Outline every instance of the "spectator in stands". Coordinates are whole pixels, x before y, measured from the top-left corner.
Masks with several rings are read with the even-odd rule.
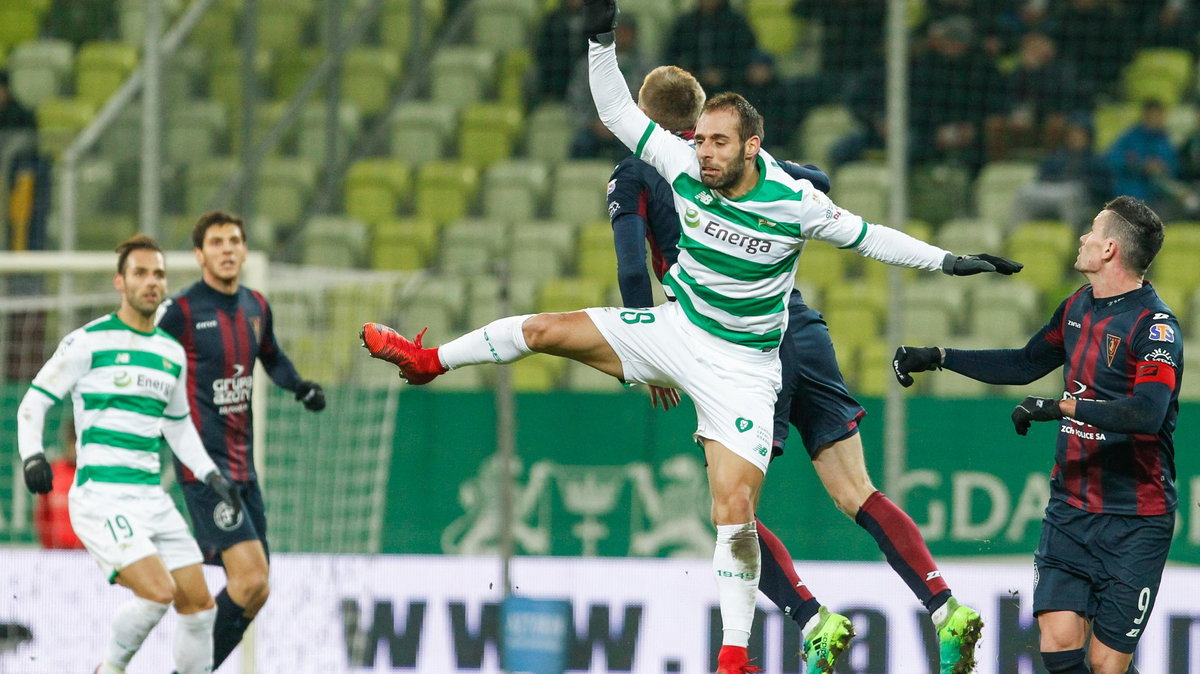
[[[0,71],[0,131],[28,129],[34,129],[36,125],[35,116],[29,109],[16,100],[11,90],[8,71]]]
[[[974,173],[982,166],[984,151],[984,126],[994,124],[1007,104],[1001,76],[993,60],[976,45],[973,22],[967,16],[959,15],[943,19],[930,25],[925,44],[925,52],[917,56],[912,65],[911,120],[914,135],[913,156],[916,161],[948,161],[964,164]]]
[[[773,146],[780,148],[789,147],[796,130],[812,103],[807,97],[808,87],[781,80],[776,67],[775,59],[766,51],[756,50],[750,57],[736,89],[763,115],[765,138]]]
[[[1075,63],[1086,64],[1095,81],[1102,88],[1112,84],[1120,70],[1129,60],[1137,31],[1128,26],[1125,9],[1118,0],[1057,0],[1049,4],[1055,14],[1059,32],[1056,36],[1060,51],[1064,57]]]
[[[863,159],[869,152],[881,153],[885,147],[887,126],[886,111],[886,74],[881,64],[877,64],[848,79],[845,84],[845,103],[858,124],[856,128],[837,140],[830,148],[829,162],[832,170],[845,163]]]
[[[678,17],[669,32],[665,53],[665,62],[693,72],[709,95],[728,90],[735,86],[757,44],[755,36],[746,18],[729,6],[728,0],[699,0],[696,9]]]
[[[1079,113],[1071,116],[1065,125],[1065,144],[1043,160],[1039,166],[1037,181],[1024,187],[1019,191],[1015,201],[1012,220],[1014,224],[1041,218],[1056,218],[1078,227],[1086,226],[1096,205],[1110,200],[1114,195],[1112,175],[1105,160],[1095,152],[1093,128],[1089,115]]]
[[[1049,150],[1061,146],[1069,113],[1091,109],[1091,91],[1086,79],[1073,62],[1058,56],[1054,40],[1045,33],[1028,33],[1021,38],[1016,67],[1004,77],[1011,106],[1007,114],[1000,118],[989,130],[989,158],[1004,160],[1012,150]]]
[[[589,84],[588,63],[582,59],[578,64],[568,89],[568,98],[576,131],[569,154],[574,158],[597,158],[610,159],[615,163],[628,156],[629,151],[600,120],[595,109]],[[629,88],[634,91],[638,90],[647,74],[654,66],[641,53],[638,37],[637,21],[633,15],[623,15],[615,30],[615,44],[619,58],[619,66]]]
[[[564,0],[558,8],[546,15],[542,23],[535,45],[536,95],[539,100],[564,100],[573,74],[578,64],[585,60],[587,39],[583,32],[583,0]]]
[[[1196,110],[1196,126],[1185,139],[1179,150],[1180,170],[1178,188],[1178,195],[1187,217],[1192,218],[1200,216],[1200,108]]]
[[[834,92],[850,78],[881,61],[887,13],[887,0],[797,0],[793,6],[793,13],[806,20],[816,21],[821,24],[820,70],[829,76],[829,82]]]
[[[1127,11],[1131,12],[1134,25],[1141,28],[1138,47],[1175,47],[1195,52],[1197,42],[1197,33],[1200,29],[1200,17],[1195,6],[1195,0],[1142,0],[1127,4]]]
[[[1171,186],[1180,174],[1179,157],[1165,130],[1165,110],[1163,104],[1156,100],[1148,100],[1143,104],[1141,116],[1138,122],[1127,130],[1114,142],[1107,154],[1108,163],[1115,176],[1115,192],[1146,201],[1157,213],[1172,212]]]
[[[114,40],[119,38],[118,23],[118,3],[111,0],[52,0],[43,20],[43,37],[62,39],[71,42],[77,47],[87,42],[101,40]]]

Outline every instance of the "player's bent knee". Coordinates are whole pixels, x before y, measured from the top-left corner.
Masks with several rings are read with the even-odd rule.
[[[535,352],[542,352],[555,346],[559,343],[561,333],[560,328],[562,320],[560,315],[543,313],[535,315],[525,321],[522,326],[522,330],[527,346]]]
[[[144,599],[161,604],[169,604],[174,601],[176,588],[174,582],[169,579],[165,583],[161,582],[154,583],[139,589],[135,594]]]

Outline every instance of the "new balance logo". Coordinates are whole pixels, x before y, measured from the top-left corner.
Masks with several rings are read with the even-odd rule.
[[[925,578],[926,582],[930,581],[934,579],[942,576],[940,570],[935,570],[926,574]]]

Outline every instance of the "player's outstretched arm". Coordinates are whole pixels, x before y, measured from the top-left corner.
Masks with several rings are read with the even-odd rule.
[[[892,363],[894,373],[899,383],[905,387],[913,386],[914,380],[911,376],[911,372],[921,372],[942,368],[943,350],[938,347],[923,347],[901,346],[897,348]]]
[[[1023,268],[1023,264],[998,256],[982,253],[981,254],[956,256],[949,254],[943,259],[943,272],[948,275],[959,276],[966,276],[988,272],[993,272],[1003,275],[1010,275],[1020,272]]]

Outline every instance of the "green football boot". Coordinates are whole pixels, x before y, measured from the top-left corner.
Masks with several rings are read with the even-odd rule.
[[[940,645],[940,674],[968,674],[975,669],[975,647],[981,635],[983,622],[977,611],[959,604],[952,596],[946,603],[946,618],[935,627]]]
[[[806,636],[803,647],[804,651],[803,656],[806,663],[805,674],[831,674],[838,658],[847,648],[851,639],[855,634],[852,624],[845,616],[830,612],[823,605],[818,612],[819,622]]]

